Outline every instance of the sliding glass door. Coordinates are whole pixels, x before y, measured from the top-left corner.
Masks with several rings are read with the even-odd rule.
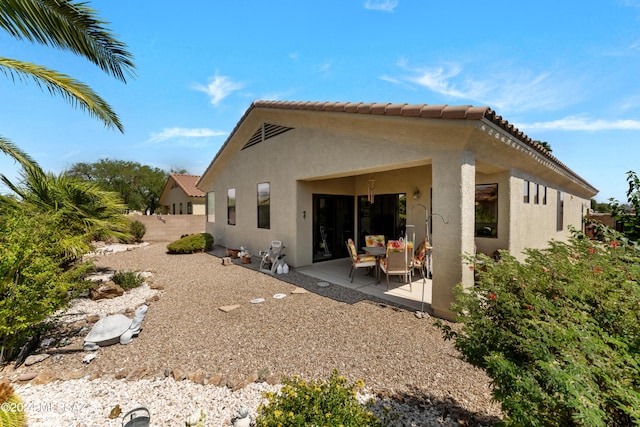
[[[313,262],[348,257],[346,242],[348,238],[353,238],[354,232],[354,196],[333,195],[313,194]]]
[[[374,203],[369,203],[367,196],[358,196],[358,213],[359,247],[365,246],[365,235],[385,235],[385,241],[398,238],[404,236],[406,221],[406,193],[398,193],[396,194],[386,194],[374,195]]]

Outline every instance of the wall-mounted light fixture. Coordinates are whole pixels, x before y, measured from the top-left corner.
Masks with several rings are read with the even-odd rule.
[[[420,198],[421,194],[420,190],[416,187],[413,192],[412,197],[414,200],[418,200]]]

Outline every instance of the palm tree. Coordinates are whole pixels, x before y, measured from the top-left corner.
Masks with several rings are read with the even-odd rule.
[[[46,214],[56,219],[60,231],[64,231],[69,237],[65,255],[66,260],[73,261],[90,250],[90,241],[97,237],[114,237],[123,239],[127,237],[129,221],[123,214],[126,207],[117,193],[103,190],[95,183],[68,176],[63,173],[58,175],[44,172],[38,164],[13,144],[5,141],[4,152],[18,160],[22,167],[20,184],[14,184],[4,174],[0,174],[0,180],[13,192],[13,196],[0,196],[0,215],[8,213],[14,208],[40,214]]]
[[[25,40],[68,51],[87,59],[118,80],[126,82],[125,74],[133,76],[134,64],[125,44],[117,40],[105,26],[106,22],[100,20],[95,11],[84,3],[65,0],[0,0],[0,27],[19,40]],[[8,77],[21,80],[33,79],[40,87],[46,87],[50,93],[62,96],[74,106],[78,106],[103,122],[105,126],[115,128],[123,133],[123,127],[117,115],[106,102],[86,85],[66,75],[39,65],[8,58],[0,57],[0,71]],[[5,142],[0,139],[0,145]]]

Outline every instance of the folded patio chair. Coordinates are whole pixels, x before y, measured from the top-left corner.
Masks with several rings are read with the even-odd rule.
[[[402,240],[391,240],[387,242],[387,247],[386,258],[380,260],[380,268],[386,276],[387,284],[387,290],[389,290],[389,276],[395,275],[404,277],[405,282],[410,283],[410,291],[412,287],[412,264],[413,252],[412,248]]]
[[[276,273],[275,272],[279,263],[284,263],[283,258],[285,256],[282,252],[284,248],[282,241],[273,240],[268,251],[259,251],[259,253],[262,257],[260,267],[260,271],[267,271],[272,273]]]
[[[346,243],[352,263],[350,274],[351,284],[358,268],[370,268],[376,266],[376,258],[371,255],[358,254],[356,250],[355,244],[351,238],[349,238]]]

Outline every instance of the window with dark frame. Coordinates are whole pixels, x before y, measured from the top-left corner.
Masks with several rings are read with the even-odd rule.
[[[545,205],[547,204],[547,188],[548,187],[544,186],[542,188],[542,204]]]
[[[192,202],[187,202],[187,214],[191,215],[192,213],[193,215],[193,206]]]
[[[270,229],[270,183],[261,183],[257,184],[257,224],[258,228],[266,229]]]
[[[527,180],[525,180],[524,183],[524,195],[523,202],[525,203],[529,203],[530,199],[530,182]]]
[[[564,196],[563,192],[559,191],[557,193],[557,231],[562,231],[564,227],[563,223],[564,211]]]
[[[497,238],[498,204],[498,183],[492,184],[479,184],[475,186],[475,237]]]
[[[236,225],[236,188],[230,188],[227,192],[227,217],[228,225]]]
[[[206,195],[207,222],[214,223],[215,223],[215,192],[208,192]]]
[[[533,184],[533,194],[534,204],[539,204],[539,184]]]

